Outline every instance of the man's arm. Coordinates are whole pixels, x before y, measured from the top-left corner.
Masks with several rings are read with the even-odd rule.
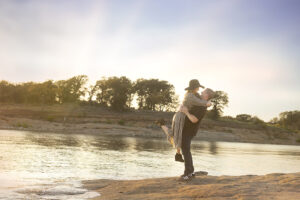
[[[198,118],[191,114],[189,112],[187,108],[188,107],[182,106],[181,106],[179,110],[181,112],[185,113],[186,115],[192,123],[196,123],[200,120]]]

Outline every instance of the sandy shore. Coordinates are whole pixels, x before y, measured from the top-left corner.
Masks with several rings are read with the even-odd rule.
[[[262,176],[251,175],[241,176],[198,176],[188,182],[182,182],[178,181],[178,177],[161,178],[138,180],[93,180],[84,182],[84,186],[90,190],[96,191],[102,195],[93,199],[106,200],[144,200],[149,199],[162,200],[166,200],[170,199],[174,200],[185,199],[200,199],[206,200],[210,199],[217,200],[276,200],[296,200],[300,199],[300,173],[293,173],[289,174],[270,174]]]

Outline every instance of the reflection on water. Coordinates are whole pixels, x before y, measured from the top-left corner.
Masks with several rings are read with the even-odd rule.
[[[122,137],[106,136],[80,135],[70,135],[50,134],[40,133],[40,134],[29,132],[25,132],[23,140],[16,143],[21,144],[33,144],[46,147],[53,148],[71,147],[90,148],[96,148],[100,150],[128,151],[132,150],[141,151],[158,151],[156,150],[165,151],[170,151],[170,146],[165,145],[164,142],[151,140],[145,140],[140,138]]]
[[[57,182],[76,181],[88,179],[110,178],[111,179],[138,179],[156,177],[179,176],[183,171],[183,164],[174,161],[175,150],[169,145],[165,139],[148,139],[128,137],[84,135],[70,135],[43,133],[37,133],[17,131],[2,131],[0,133],[0,179],[3,181],[0,184],[0,190],[15,187],[19,188],[32,183],[52,184]],[[300,171],[300,146],[273,145],[267,145],[244,143],[216,142],[209,142],[193,141],[192,148],[195,170],[203,170],[207,171],[212,175],[225,175],[264,174],[276,172],[288,173]],[[54,188],[59,187],[54,184]]]
[[[216,142],[212,141],[210,142],[209,143],[209,149],[210,153],[216,155],[218,153],[217,150],[217,146]]]
[[[75,135],[60,135],[54,134],[40,135],[36,133],[26,132],[24,139],[24,143],[29,143],[56,149],[64,147],[70,147],[91,148],[95,148],[101,150],[111,150],[123,152],[128,151],[158,151],[162,153],[169,152],[171,148],[163,141],[155,139],[147,139],[128,137],[101,136],[95,136],[87,135],[89,136]],[[212,141],[213,142],[208,142],[209,146],[209,153],[214,154],[218,154],[218,148],[217,143]],[[197,143],[196,146],[197,150],[205,149],[207,146],[201,143]]]

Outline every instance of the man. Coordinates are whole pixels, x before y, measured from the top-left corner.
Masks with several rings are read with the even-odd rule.
[[[207,107],[203,106],[193,106],[189,111],[185,106],[181,106],[179,111],[185,113],[187,117],[185,119],[182,135],[182,143],[181,147],[184,158],[185,169],[183,174],[180,179],[183,180],[188,180],[194,176],[194,169],[192,155],[190,149],[191,141],[193,137],[197,134],[200,124],[201,121],[206,113]],[[201,93],[201,99],[208,101],[212,98],[213,98],[214,94],[213,90],[212,90],[208,88]],[[197,95],[199,95],[198,92]]]
[[[169,128],[165,125],[165,123],[164,119],[163,119],[156,121],[156,124],[160,126],[163,130],[166,135],[168,140],[177,151],[175,155],[175,161],[184,162],[181,152],[182,134],[183,129],[186,116],[183,112],[178,111],[173,115],[172,122],[172,127],[170,131],[169,132]],[[211,106],[211,102],[201,99],[198,93],[200,87],[203,88],[205,87],[201,85],[197,79],[192,79],[189,83],[189,88],[188,86],[185,90],[187,91],[184,96],[182,103],[183,106],[187,107],[187,109],[190,109],[194,106]]]

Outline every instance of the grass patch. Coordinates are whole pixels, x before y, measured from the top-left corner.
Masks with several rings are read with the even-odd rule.
[[[119,119],[118,124],[123,126],[124,124],[125,126],[125,121],[124,120],[120,120]]]
[[[85,112],[80,112],[82,113],[78,113],[76,117],[80,118],[84,118],[87,117],[87,113]]]
[[[19,122],[13,125],[16,127],[23,128],[28,128],[32,126],[24,122]]]
[[[106,120],[105,123],[110,124],[114,123],[110,120]]]
[[[53,116],[47,116],[46,120],[50,122],[53,122],[55,119],[55,117]]]
[[[298,143],[300,143],[300,138],[299,138],[295,141]]]
[[[223,131],[228,133],[232,133],[234,132],[230,129],[225,129],[227,128],[223,129]]]

